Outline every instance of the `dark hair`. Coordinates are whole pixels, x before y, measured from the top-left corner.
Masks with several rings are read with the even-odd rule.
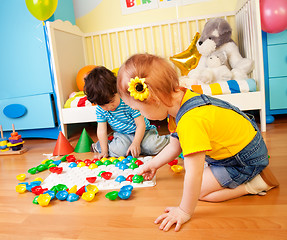
[[[87,99],[92,103],[100,105],[104,105],[110,103],[114,96],[117,92],[116,77],[113,72],[102,66],[98,66],[100,67],[95,67],[85,78],[85,82],[84,91],[87,96]]]

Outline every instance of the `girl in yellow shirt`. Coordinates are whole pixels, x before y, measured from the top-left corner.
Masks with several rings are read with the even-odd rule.
[[[160,167],[174,159],[182,152],[184,157],[185,174],[182,200],[179,206],[166,208],[165,213],[159,216],[155,222],[160,224],[160,229],[166,231],[175,223],[175,231],[179,230],[182,224],[188,221],[192,216],[198,200],[218,202],[236,198],[248,194],[257,194],[275,187],[278,183],[268,168],[268,158],[267,149],[260,132],[254,120],[242,112],[236,107],[224,101],[195,93],[189,90],[180,87],[176,72],[165,59],[149,54],[136,54],[128,59],[122,66],[118,74],[118,90],[124,102],[133,108],[140,111],[147,118],[153,120],[163,120],[168,117],[171,136],[170,143],[139,172],[147,180],[151,180]],[[208,167],[204,168],[204,161],[208,162]]]

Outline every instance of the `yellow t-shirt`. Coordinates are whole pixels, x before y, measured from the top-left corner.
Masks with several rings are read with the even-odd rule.
[[[256,131],[250,122],[241,115],[232,110],[227,109],[211,105],[204,105],[206,106],[197,107],[185,113],[179,121],[177,126],[176,126],[174,117],[169,117],[169,130],[178,134],[181,146],[183,152],[183,156],[193,153],[207,151],[206,154],[212,158],[218,160],[227,158],[235,155],[246,146],[253,139],[256,134]],[[181,105],[191,98],[198,95],[197,93],[187,90],[183,98]]]

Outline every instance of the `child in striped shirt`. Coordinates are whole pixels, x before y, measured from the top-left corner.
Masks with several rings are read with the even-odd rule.
[[[111,71],[104,67],[95,67],[88,75],[85,79],[85,93],[89,101],[94,104],[97,104],[96,110],[97,120],[97,136],[99,141],[92,145],[93,151],[97,153],[95,157],[99,158],[108,157],[117,157],[131,155],[137,158],[140,154],[145,155],[155,155],[161,151],[169,142],[169,135],[160,136],[157,131],[155,126],[151,125],[148,119],[142,116],[139,111],[133,109],[124,103],[117,92],[117,84],[115,75]],[[107,122],[114,132],[113,135],[113,139],[109,140],[108,135],[108,127]]]

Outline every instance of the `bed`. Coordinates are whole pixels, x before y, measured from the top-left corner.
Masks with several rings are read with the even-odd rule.
[[[259,110],[260,114],[260,124],[262,133],[266,131],[265,97],[261,30],[259,0],[238,0],[236,12],[227,12],[210,15],[170,20],[163,22],[152,23],[134,26],[130,26],[98,32],[84,33],[77,27],[66,21],[57,20],[53,22],[47,22],[48,36],[49,39],[53,78],[61,130],[66,137],[68,137],[67,124],[96,122],[95,107],[90,104],[80,107],[64,107],[71,94],[79,91],[76,84],[76,75],[81,68],[87,65],[102,65],[111,70],[115,70],[130,56],[135,53],[147,52],[167,58],[181,52],[187,48],[196,32],[201,32],[207,20],[216,17],[220,17],[224,18],[229,22],[233,29],[233,33],[232,37],[238,45],[242,56],[254,60],[254,69],[249,77],[254,80],[253,89],[249,91],[229,91],[219,94],[214,94],[211,90],[204,93],[230,102],[244,111],[251,110]]]

